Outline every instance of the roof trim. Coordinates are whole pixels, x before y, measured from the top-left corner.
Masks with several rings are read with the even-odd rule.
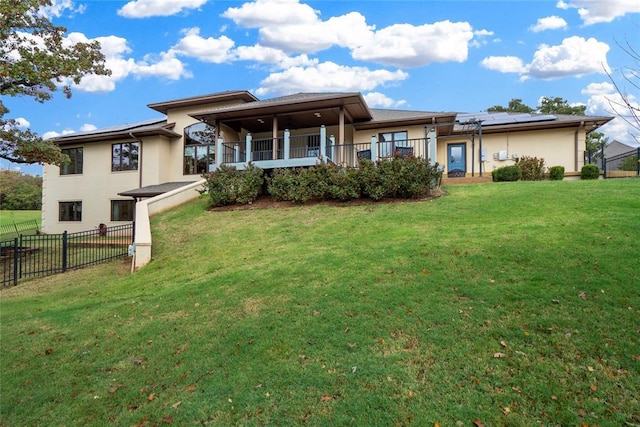
[[[163,136],[169,138],[174,138],[182,136],[172,130],[176,123],[167,123],[165,119],[156,120],[118,127],[103,128],[88,132],[70,134],[61,136],[47,140],[58,145],[66,145],[80,143],[98,142],[129,138],[138,138],[150,136]]]
[[[259,99],[249,92],[245,90],[237,90],[233,91],[226,91],[205,95],[185,98],[149,104],[146,106],[164,114],[167,114],[168,110],[171,109],[215,103],[238,100],[243,101],[247,103],[259,101]]]
[[[197,181],[188,181],[186,182],[171,182],[154,185],[147,186],[130,190],[125,191],[117,194],[121,196],[139,198],[145,198],[154,197],[158,195],[166,193],[182,187],[187,186],[196,182]]]

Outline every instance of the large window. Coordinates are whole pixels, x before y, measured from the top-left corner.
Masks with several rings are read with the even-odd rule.
[[[134,214],[135,202],[132,200],[111,200],[111,221],[134,221]]]
[[[120,171],[137,170],[138,166],[139,144],[136,142],[128,142],[126,143],[118,143],[112,145],[112,171]]]
[[[72,201],[70,202],[59,202],[59,221],[82,221],[82,201]]]
[[[388,132],[379,134],[379,157],[389,157],[393,155],[396,147],[408,147],[408,131],[401,131],[399,132]]]
[[[70,163],[65,164],[60,166],[60,175],[79,174],[83,174],[83,149],[81,146],[76,148],[72,148],[62,149],[62,153],[67,155],[70,159]]]
[[[183,173],[186,175],[201,174],[209,172],[213,170],[215,165],[215,148],[216,144],[215,137],[215,127],[209,125],[205,123],[196,123],[184,129],[184,150]]]

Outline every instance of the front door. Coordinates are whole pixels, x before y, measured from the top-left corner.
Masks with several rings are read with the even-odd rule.
[[[465,177],[466,173],[466,144],[462,143],[460,144],[452,144],[448,145],[447,152],[447,158],[448,156],[447,165],[448,177]]]

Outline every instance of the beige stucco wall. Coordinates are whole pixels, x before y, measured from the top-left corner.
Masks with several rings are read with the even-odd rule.
[[[111,142],[108,143],[94,143],[79,145],[83,147],[83,174],[60,175],[59,166],[45,165],[43,169],[43,194],[42,227],[44,233],[76,232],[97,228],[100,223],[111,225],[123,224],[119,222],[110,222],[111,200],[132,200],[118,195],[119,192],[130,190],[138,187],[139,177],[139,171],[129,171],[111,172]],[[59,202],[70,202],[73,201],[82,201],[82,221],[59,221]],[[120,142],[132,142],[131,138]]]
[[[583,158],[585,143],[585,133],[582,128],[576,135],[576,128],[563,128],[559,129],[543,130],[521,132],[512,132],[484,134],[482,140],[482,148],[487,151],[482,170],[490,173],[494,168],[515,164],[514,158],[524,156],[544,158],[546,167],[555,166],[564,166],[566,172],[578,172],[584,163]],[[449,144],[466,143],[466,162],[468,175],[472,170],[472,143],[470,138],[464,137],[448,137],[446,138],[439,138],[437,148],[437,161],[443,165],[447,166],[447,147]],[[479,172],[480,145],[478,135],[475,136],[475,173]],[[502,151],[506,152],[506,160],[494,159]]]

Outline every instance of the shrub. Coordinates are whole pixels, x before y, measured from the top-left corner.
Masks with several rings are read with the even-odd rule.
[[[493,178],[494,182],[517,181],[522,178],[522,170],[518,164],[513,164],[515,165],[506,166],[495,169],[492,173]]]
[[[564,178],[565,168],[562,166],[553,166],[549,168],[549,179],[552,180],[563,180]]]
[[[221,165],[216,171],[203,175],[206,180],[205,186],[209,195],[212,206],[222,206],[235,203],[246,204],[252,203],[260,194],[264,180],[263,179],[263,169],[251,165],[241,172],[232,166]]]
[[[358,169],[352,168],[343,169],[337,166],[333,166],[329,184],[329,196],[333,199],[341,201],[347,201],[360,198],[361,194],[361,189]]]
[[[587,164],[582,167],[581,172],[581,179],[587,180],[590,179],[598,179],[600,174],[600,172],[598,166],[593,164]]]
[[[543,179],[544,175],[544,159],[535,157],[522,156],[517,163],[520,167],[522,171],[522,180],[527,181],[539,181]]]

